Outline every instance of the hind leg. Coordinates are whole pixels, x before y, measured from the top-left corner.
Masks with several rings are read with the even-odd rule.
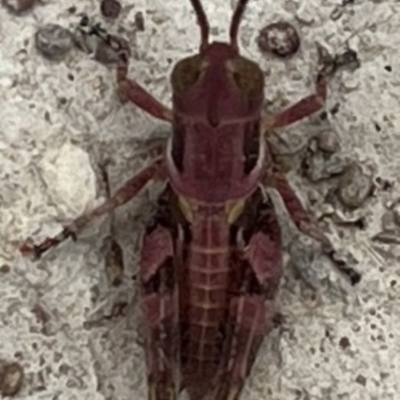
[[[174,247],[173,230],[172,226],[167,226],[171,217],[168,211],[160,207],[154,219],[147,229],[143,241],[139,276],[141,315],[141,330],[143,335],[147,372],[149,400],[177,400],[180,388],[180,339],[177,271],[177,255]]]
[[[356,284],[360,281],[361,277],[360,273],[350,267],[343,261],[336,258],[336,252],[330,240],[321,230],[313,220],[304,208],[300,200],[283,174],[276,173],[267,177],[265,182],[267,186],[274,187],[279,193],[291,218],[299,230],[306,235],[321,243],[324,252],[333,262],[338,271],[342,273],[349,280],[352,285]]]
[[[264,337],[276,325],[276,314],[274,302],[277,295],[282,274],[282,260],[281,233],[272,203],[266,200],[258,208],[256,218],[250,222],[252,226],[246,226],[243,230],[250,229],[252,233],[245,244],[239,267],[242,271],[238,284],[238,293],[231,298],[228,320],[228,324],[231,328],[229,344],[225,349],[225,358],[220,382],[213,399],[217,400],[238,400],[246,379],[249,375]]]

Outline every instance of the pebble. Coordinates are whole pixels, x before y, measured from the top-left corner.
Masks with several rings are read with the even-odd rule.
[[[144,17],[142,12],[140,11],[136,13],[135,14],[134,18],[136,29],[139,31],[144,31],[145,29]]]
[[[68,53],[71,49],[73,45],[73,39],[71,33],[66,29],[58,25],[54,24],[47,24],[38,29],[35,35],[35,44],[38,51],[46,58],[53,61],[61,61]]]
[[[288,250],[291,257],[290,265],[294,272],[296,277],[302,281],[306,288],[310,289],[316,294],[324,292],[324,299],[335,303],[339,300],[340,301],[346,302],[348,294],[348,289],[345,282],[340,274],[336,271],[331,263],[318,255],[319,251],[318,246],[314,241],[307,237],[303,236],[297,236],[290,242]],[[287,285],[289,290],[293,291],[295,288]]]
[[[260,30],[259,36],[257,38],[257,44],[262,51],[269,53],[282,58],[287,58],[295,54],[298,50],[300,46],[300,39],[296,30],[292,25],[283,21],[270,24]]]
[[[317,143],[318,148],[322,151],[326,152],[327,153],[333,153],[339,150],[339,143],[337,137],[333,132],[329,130],[324,130],[326,131],[323,131],[316,137]]]
[[[20,14],[31,9],[36,3],[36,0],[2,0],[2,5],[6,7],[9,11],[15,14]]]
[[[314,182],[318,182],[344,173],[349,164],[349,160],[346,158],[338,154],[333,154],[327,157],[326,155],[320,152],[315,152],[317,153],[312,153],[307,156],[306,157],[303,162],[303,173],[310,181]]]
[[[118,18],[119,15],[121,11],[122,7],[120,2],[116,0],[102,0],[100,6],[101,14],[106,18],[114,19]]]
[[[338,197],[343,205],[350,209],[355,209],[360,207],[367,199],[371,194],[373,189],[373,185],[372,178],[364,173],[362,169],[359,165],[355,164],[346,173],[341,180],[339,184],[338,191]]]
[[[24,372],[23,368],[20,364],[16,362],[12,362],[1,367],[0,370],[0,393],[2,397],[9,397],[14,396],[20,391],[23,381],[24,376]]]

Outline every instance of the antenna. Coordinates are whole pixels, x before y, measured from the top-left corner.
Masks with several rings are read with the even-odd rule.
[[[209,33],[210,29],[209,28],[209,24],[207,18],[200,0],[190,0],[191,3],[193,7],[198,20],[199,28],[200,26],[201,36],[201,48],[207,47],[208,43]]]
[[[248,0],[238,0],[238,2],[234,11],[231,22],[230,29],[230,38],[231,44],[235,47],[237,47],[237,39],[239,28],[240,23],[244,13]]]

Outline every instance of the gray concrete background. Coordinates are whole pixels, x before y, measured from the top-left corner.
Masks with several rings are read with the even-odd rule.
[[[0,360],[19,360],[27,374],[18,399],[87,399],[144,399],[146,390],[143,357],[135,322],[135,284],[130,278],[137,269],[137,251],[141,233],[157,193],[155,186],[115,214],[117,237],[125,253],[126,279],[121,287],[111,290],[104,271],[104,240],[109,232],[109,221],[100,222],[75,243],[69,242],[52,251],[36,264],[18,254],[18,244],[31,235],[37,240],[59,231],[61,225],[104,200],[97,163],[108,157],[113,161],[109,171],[113,190],[119,186],[147,161],[138,154],[137,139],[149,137],[154,131],[168,128],[128,104],[123,106],[116,96],[113,72],[78,50],[72,51],[63,62],[48,62],[36,52],[32,41],[35,31],[46,22],[73,28],[80,19],[66,11],[71,6],[101,22],[98,2],[93,0],[43,1],[24,16],[14,16],[0,6],[0,267]],[[275,111],[311,92],[316,71],[316,41],[334,53],[344,51],[346,42],[360,55],[361,67],[355,71],[341,71],[330,81],[327,111],[340,102],[339,112],[322,122],[317,118],[308,119],[280,134],[290,142],[291,150],[305,147],[309,138],[322,130],[334,132],[340,140],[340,154],[361,165],[367,175],[392,183],[388,189],[378,185],[373,195],[360,207],[350,212],[324,201],[326,192],[339,183],[332,180],[312,185],[294,166],[287,175],[314,216],[337,209],[346,220],[364,217],[366,229],[338,226],[330,217],[321,223],[337,247],[353,255],[363,276],[362,282],[353,290],[331,270],[330,263],[322,257],[318,245],[301,240],[284,215],[286,272],[279,302],[286,323],[266,340],[242,399],[297,400],[396,400],[400,398],[400,308],[398,290],[400,252],[396,244],[376,244],[370,239],[385,227],[392,226],[390,207],[399,197],[400,116],[398,112],[400,92],[400,3],[393,1],[357,1],[344,8],[340,19],[334,21],[329,17],[339,1],[252,0],[242,26],[240,43],[244,54],[258,62],[266,72],[266,92],[271,111]],[[160,99],[169,104],[170,92],[168,77],[174,62],[198,49],[198,29],[188,1],[123,1],[126,8],[115,23],[102,23],[112,34],[122,25],[133,49],[130,74]],[[260,28],[280,18],[295,24],[301,36],[302,48],[297,56],[285,62],[261,54],[254,42]],[[225,39],[234,1],[203,1],[216,39]],[[114,303],[129,302],[128,315],[101,324],[89,323],[109,313]],[[145,32],[136,32],[133,22],[136,11],[144,12]],[[299,273],[314,289],[297,278]]]

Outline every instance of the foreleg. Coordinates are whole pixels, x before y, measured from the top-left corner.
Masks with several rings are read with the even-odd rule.
[[[143,170],[131,179],[109,199],[101,205],[93,210],[80,216],[64,228],[61,233],[52,238],[47,238],[41,243],[37,245],[33,244],[30,238],[20,247],[20,251],[24,254],[28,255],[33,254],[37,259],[49,249],[58,245],[67,239],[71,237],[75,240],[77,235],[92,222],[101,216],[109,214],[118,207],[126,203],[139,193],[142,188],[151,180],[159,177],[162,170],[162,166],[158,160],[151,165]]]
[[[326,50],[319,46],[319,64],[322,65],[317,75],[314,94],[307,96],[285,110],[276,115],[267,117],[263,123],[263,128],[266,133],[274,129],[285,127],[313,114],[314,113],[322,109],[326,101],[327,95],[327,79],[335,73],[344,63],[339,62],[337,57],[333,59],[326,55]]]
[[[157,118],[165,121],[172,122],[172,111],[156,99],[136,82],[128,78],[128,62],[126,56],[122,56],[117,66],[117,76],[118,92],[122,101],[130,101],[143,110]]]

